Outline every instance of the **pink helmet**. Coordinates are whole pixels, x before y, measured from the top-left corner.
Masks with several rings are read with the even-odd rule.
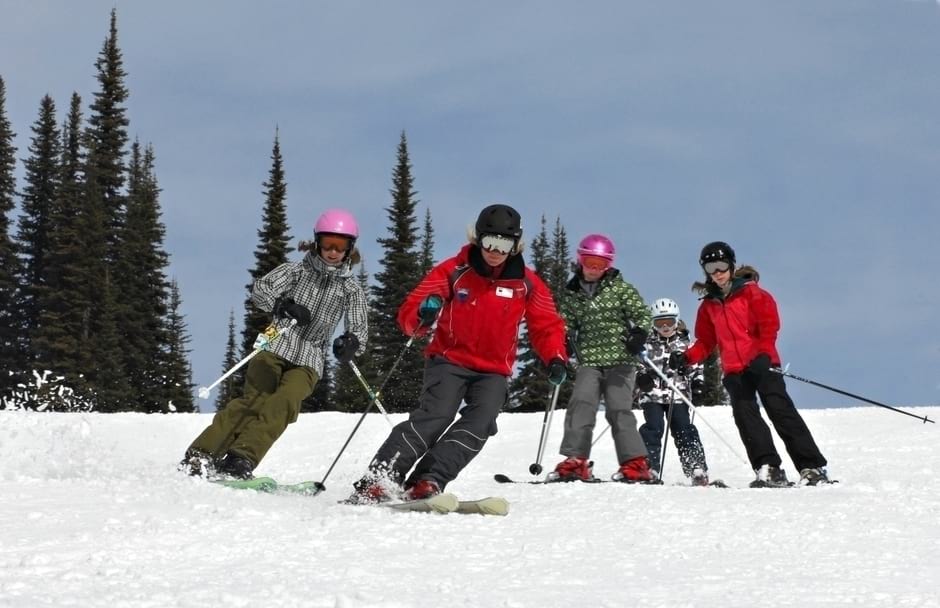
[[[606,236],[599,234],[589,234],[582,239],[579,244],[577,250],[577,258],[579,265],[583,265],[583,260],[584,256],[592,256],[602,258],[608,260],[608,268],[613,264],[615,257],[615,248],[611,240]]]
[[[314,229],[315,236],[321,233],[329,233],[348,236],[353,239],[357,239],[359,235],[357,222],[351,213],[342,209],[335,208],[326,210],[320,215],[315,224]]]

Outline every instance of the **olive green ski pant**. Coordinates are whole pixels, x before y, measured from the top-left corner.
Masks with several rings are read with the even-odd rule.
[[[288,425],[297,420],[302,401],[311,394],[319,378],[313,368],[295,365],[282,358],[264,350],[254,357],[248,364],[243,396],[232,400],[224,408],[215,414],[211,424],[194,440],[189,449],[203,451],[218,459],[230,451],[248,458],[256,467]]]

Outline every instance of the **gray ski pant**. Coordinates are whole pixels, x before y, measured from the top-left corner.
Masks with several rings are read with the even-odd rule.
[[[606,418],[611,427],[618,465],[638,456],[647,456],[647,451],[643,440],[638,431],[636,418],[632,410],[636,370],[632,364],[623,364],[607,367],[580,366],[577,371],[573,391],[568,404],[560,453],[568,457],[588,458],[590,454],[598,406],[602,395],[606,406]]]
[[[407,420],[395,426],[373,459],[369,469],[384,473],[399,483],[414,466],[404,486],[408,487],[420,479],[434,480],[443,489],[482,449],[488,438],[497,432],[496,418],[508,399],[508,378],[499,374],[477,372],[450,363],[440,357],[434,357],[426,362],[422,392],[418,408],[412,411]],[[466,401],[458,419],[454,421],[462,401]]]

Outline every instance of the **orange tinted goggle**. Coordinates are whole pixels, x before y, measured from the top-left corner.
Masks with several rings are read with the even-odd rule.
[[[352,239],[346,237],[335,235],[321,235],[318,240],[319,247],[321,251],[327,252],[331,251],[339,253],[349,251],[352,245]]]
[[[582,256],[581,263],[584,268],[594,271],[604,271],[608,269],[610,265],[610,261],[604,258],[596,256],[584,255],[586,256]]]

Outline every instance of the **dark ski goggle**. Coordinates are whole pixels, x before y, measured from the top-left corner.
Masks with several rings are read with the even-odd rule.
[[[515,239],[500,235],[486,234],[481,237],[480,241],[480,245],[482,249],[489,252],[493,252],[505,255],[511,253],[515,245]]]
[[[730,264],[725,261],[712,261],[703,264],[703,268],[706,274],[711,275],[720,272],[726,272],[730,270]]]
[[[352,245],[352,239],[345,237],[334,235],[321,235],[318,240],[318,244],[321,251],[326,252],[331,252],[343,253],[349,251]]]
[[[676,327],[678,323],[677,319],[673,317],[664,317],[662,318],[658,318],[653,320],[653,324],[656,329],[664,330],[671,329]]]

